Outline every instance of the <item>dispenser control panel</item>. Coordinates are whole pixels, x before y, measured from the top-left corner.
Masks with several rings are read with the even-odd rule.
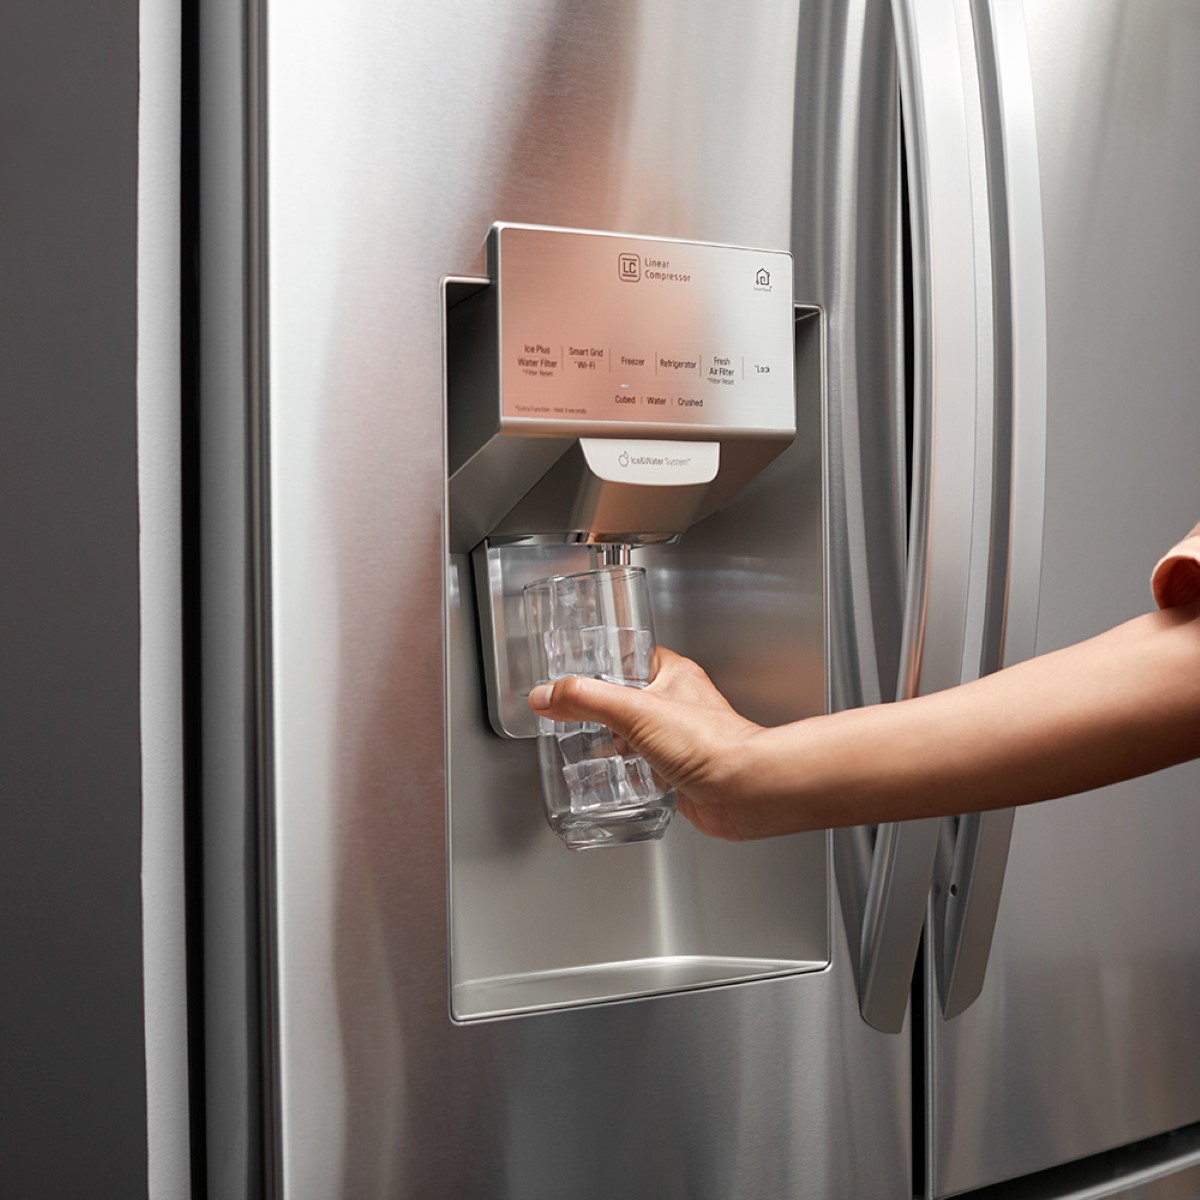
[[[553,429],[575,424],[635,424],[684,429],[790,433],[795,431],[793,265],[787,252],[518,225],[496,225],[489,240],[489,273],[498,285],[501,418],[507,427],[528,423]]]

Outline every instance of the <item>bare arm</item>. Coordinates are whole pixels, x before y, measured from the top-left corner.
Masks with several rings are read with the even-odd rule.
[[[664,779],[680,790],[680,808],[704,833],[740,840],[822,828],[1007,807],[1079,792],[1157,770],[1200,755],[1200,602],[1134,619],[1094,638],[957,688],[919,699],[828,715],[766,730],[736,715],[696,665],[664,650],[656,683],[641,692],[586,679],[568,679],[535,690],[530,704],[547,717],[601,720],[630,741]]]

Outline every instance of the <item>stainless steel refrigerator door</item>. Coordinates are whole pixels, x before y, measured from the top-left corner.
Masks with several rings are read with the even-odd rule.
[[[1026,6],[1043,193],[1048,311],[1048,415],[1045,535],[1037,648],[1041,653],[1084,638],[1149,608],[1148,574],[1157,558],[1200,517],[1196,381],[1200,376],[1200,255],[1195,198],[1200,187],[1200,82],[1193,66],[1200,55],[1200,18],[1193,5],[1167,0],[1142,5],[1058,0]],[[953,1021],[942,1021],[931,962],[926,979],[929,1195],[944,1196],[1065,1162],[1200,1120],[1200,790],[1200,768],[1193,764],[1119,787],[1018,811],[986,980],[979,1000]]]
[[[271,1192],[289,1197],[626,1198],[908,1197],[911,1136],[908,1036],[883,1036],[861,1020],[841,922],[833,922],[833,967],[815,974],[463,1026],[449,1016],[444,725],[446,685],[441,276],[479,270],[473,256],[496,218],[794,249],[799,298],[826,305],[831,361],[859,368],[839,379],[839,397],[890,406],[896,370],[898,162],[895,65],[886,6],[870,3],[515,2],[494,6],[353,0],[336,6],[266,0],[250,46],[253,151],[263,166],[261,224],[252,229],[253,266],[265,265],[260,357],[249,356],[266,409],[264,593],[269,619],[262,791],[270,832],[263,862],[269,954],[265,1150]],[[235,1161],[242,1145],[212,1146]]]

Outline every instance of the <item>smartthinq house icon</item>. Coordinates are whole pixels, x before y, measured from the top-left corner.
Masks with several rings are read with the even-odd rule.
[[[635,282],[641,279],[641,265],[639,256],[635,254],[623,253],[618,256],[618,269],[619,277],[624,281]]]

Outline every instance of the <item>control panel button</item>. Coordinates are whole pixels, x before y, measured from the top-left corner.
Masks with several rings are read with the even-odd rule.
[[[523,376],[533,378],[551,378],[559,375],[562,361],[561,347],[552,346],[545,342],[535,341],[524,341],[516,356],[516,366]]]
[[[615,352],[613,357],[614,363],[614,371],[631,376],[654,376],[654,356],[649,350],[638,348],[625,348]]]
[[[706,357],[703,361],[705,381],[710,384],[725,386],[733,386],[738,380],[742,372],[742,357],[731,354],[721,354]]]
[[[700,359],[698,353],[682,353],[658,351],[656,357],[656,376],[664,379],[683,378],[700,378]]]

